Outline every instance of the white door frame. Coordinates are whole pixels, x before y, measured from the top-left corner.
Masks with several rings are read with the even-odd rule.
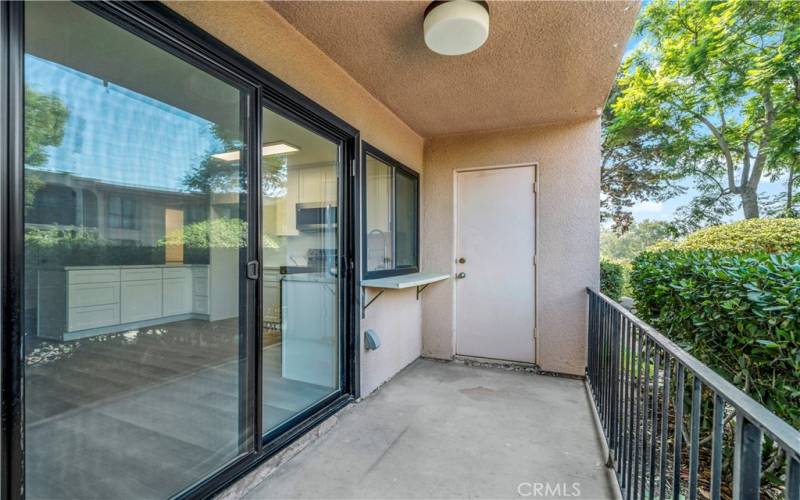
[[[453,192],[453,206],[451,264],[451,275],[455,277],[456,267],[458,236],[458,174],[466,172],[488,170],[494,170],[527,167],[533,167],[534,171],[534,211],[534,285],[533,294],[534,330],[531,334],[534,342],[534,364],[539,365],[539,315],[538,303],[539,269],[540,265],[538,248],[539,244],[539,201],[541,189],[538,160],[526,163],[504,164],[488,166],[457,168],[453,170],[452,184]],[[453,307],[452,324],[453,336],[451,350],[456,355],[456,340],[458,335],[457,326],[457,287],[453,286],[452,307]]]

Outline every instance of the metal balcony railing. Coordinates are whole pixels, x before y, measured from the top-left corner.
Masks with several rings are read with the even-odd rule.
[[[800,500],[800,432],[615,302],[597,291],[589,289],[588,358],[587,379],[609,451],[609,462],[613,468],[624,499],[727,498],[743,499],[776,498]]]

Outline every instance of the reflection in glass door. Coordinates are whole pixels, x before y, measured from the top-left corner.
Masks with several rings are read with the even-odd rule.
[[[262,426],[265,434],[340,389],[339,324],[339,276],[338,269],[340,204],[338,199],[339,145],[265,108],[263,114],[262,188],[263,302],[263,363]]]
[[[242,358],[244,297],[241,273],[246,243],[246,172],[241,156],[247,135],[241,114],[249,94],[72,3],[31,2],[25,6],[25,372],[26,494],[28,498],[148,498],[172,496],[217,470],[247,451],[245,363]]]

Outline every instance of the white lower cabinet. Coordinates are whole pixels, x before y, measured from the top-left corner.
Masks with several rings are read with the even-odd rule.
[[[165,268],[163,272],[163,316],[169,316],[187,314],[192,313],[192,291],[193,287],[192,278],[192,271],[187,268],[182,267],[178,268]]]
[[[168,316],[192,313],[192,290],[190,278],[165,278],[163,281],[163,315]]]
[[[147,320],[158,318],[163,316],[162,311],[162,297],[163,293],[162,284],[162,280],[156,280],[128,281],[123,281],[121,285],[121,322],[124,323]]]
[[[93,306],[73,307],[69,308],[68,315],[68,332],[76,331],[113,325],[120,323],[120,310],[119,303]]]
[[[325,387],[336,387],[338,380],[338,322],[336,284],[314,279],[305,280],[301,277],[285,278],[282,283],[283,332],[282,345],[282,377],[289,379],[296,380]]]
[[[195,314],[205,316],[209,313],[209,285],[208,266],[130,266],[87,268],[68,268],[61,272],[53,271],[42,272],[39,280],[45,280],[53,286],[41,288],[48,292],[39,299],[39,335],[51,338],[76,338],[92,334],[91,330],[98,329],[98,333],[108,332],[111,326],[129,324],[133,326],[138,322]]]

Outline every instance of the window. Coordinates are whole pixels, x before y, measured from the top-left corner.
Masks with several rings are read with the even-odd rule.
[[[130,229],[136,229],[137,220],[136,211],[136,200],[130,198],[113,195],[109,199],[108,215],[109,227],[113,228]]]
[[[363,159],[364,170],[363,181],[364,262],[365,278],[371,278],[418,272],[419,179],[416,173],[373,147],[365,143]]]

